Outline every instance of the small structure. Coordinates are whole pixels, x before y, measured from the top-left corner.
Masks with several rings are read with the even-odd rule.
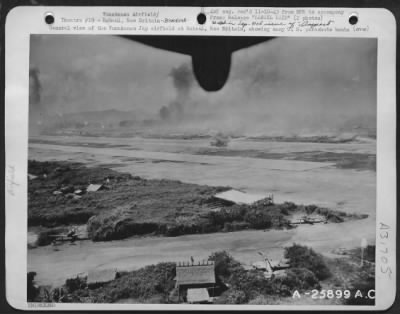
[[[283,277],[287,276],[287,271],[285,269],[281,269],[279,270],[275,270],[273,273],[274,278],[285,278]]]
[[[230,140],[230,138],[226,136],[221,133],[217,133],[212,139],[210,143],[211,146],[220,147],[224,147],[228,146],[228,144]]]
[[[268,260],[266,261],[258,261],[253,263],[252,265],[254,269],[261,270],[269,272],[273,272],[272,266]]]
[[[103,185],[99,184],[91,184],[87,187],[86,191],[89,192],[94,192],[98,191],[102,189]]]
[[[60,189],[60,191],[64,194],[70,194],[74,192],[74,187],[70,185],[66,185],[68,186],[62,186]]]
[[[282,259],[281,261],[277,262],[268,259],[262,252],[258,252],[258,254],[264,257],[264,260],[255,262],[252,265],[253,269],[263,271],[264,276],[268,279],[272,277],[274,275],[278,276],[282,276],[286,273],[285,270],[286,269],[290,267],[289,260],[287,259]]]
[[[306,215],[301,218],[293,221],[290,221],[289,224],[292,225],[308,224],[313,225],[317,223],[322,223],[327,224],[328,222],[327,218],[324,219],[323,217],[312,217]]]
[[[271,266],[275,273],[278,270],[286,269],[290,267],[290,260],[284,258],[277,262],[271,260],[270,262]]]
[[[235,204],[244,205],[252,205],[261,201],[264,201],[269,204],[273,202],[272,196],[266,197],[265,195],[245,193],[237,190],[232,189],[215,195],[213,197],[226,205],[231,205]]]
[[[185,299],[185,295],[187,302],[210,302],[210,297],[208,292],[208,288],[212,290],[211,294],[214,296],[213,290],[215,289],[216,281],[215,275],[214,262],[210,261],[206,261],[206,262],[195,265],[192,263],[178,263],[176,267],[176,286],[178,290],[178,299]],[[205,292],[207,292],[207,298],[205,293]]]
[[[336,255],[349,256],[350,251],[347,249],[343,247],[338,247],[340,248],[334,249],[332,250],[331,253]]]
[[[213,298],[210,298],[208,291],[206,288],[196,288],[194,289],[188,289],[187,292],[187,302],[190,303],[210,303],[212,299]]]
[[[272,267],[269,261],[267,260],[263,261],[259,261],[252,264],[253,269],[263,271],[264,277],[268,279],[271,278],[274,272]]]
[[[119,277],[119,274],[116,269],[105,269],[103,270],[99,270],[89,271],[88,273],[87,280],[87,284],[89,288],[94,288],[100,286],[113,280]]]

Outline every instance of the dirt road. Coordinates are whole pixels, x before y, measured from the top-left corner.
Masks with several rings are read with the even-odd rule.
[[[283,256],[283,247],[296,243],[307,245],[322,253],[329,253],[333,249],[340,247],[351,248],[360,245],[361,240],[364,236],[370,244],[374,243],[374,237],[370,231],[374,228],[372,219],[367,219],[339,224],[317,225],[311,226],[305,225],[293,230],[248,231],[195,235],[189,235],[177,237],[162,237],[132,238],[124,240],[94,243],[89,241],[78,242],[74,245],[66,244],[57,247],[49,246],[28,250],[28,270],[36,271],[38,284],[62,285],[65,279],[92,269],[99,269],[116,268],[122,270],[130,270],[139,268],[147,265],[164,261],[189,261],[192,255],[196,261],[206,259],[213,251],[226,250],[241,262],[249,264],[259,259],[258,251],[264,252],[269,258],[279,261]]]

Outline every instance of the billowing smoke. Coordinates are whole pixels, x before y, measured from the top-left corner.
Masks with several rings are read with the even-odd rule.
[[[31,67],[29,71],[29,106],[30,126],[30,130],[31,134],[33,133],[37,133],[40,131],[43,121],[44,109],[41,102],[41,94],[42,88],[39,76],[39,69],[35,67]]]
[[[161,119],[166,120],[179,120],[183,118],[184,114],[184,107],[189,101],[190,95],[190,91],[193,85],[194,78],[191,66],[187,63],[183,63],[178,67],[173,68],[170,73],[171,78],[172,77],[174,86],[176,91],[176,97],[174,101],[170,102],[168,106],[163,106],[160,110],[160,115]]]
[[[39,77],[39,70],[36,68],[31,68],[29,71],[29,104],[33,107],[34,107],[40,104],[41,92],[41,85]]]
[[[355,133],[360,134],[374,134],[376,126],[376,39],[319,38],[278,38],[268,42],[235,52],[232,56],[232,65],[229,78],[224,88],[216,93],[200,94],[194,88],[191,92],[191,112],[197,101],[196,113],[192,120],[186,113],[185,120],[187,129],[198,130],[210,129],[219,130],[225,134],[244,135],[300,135]]]
[[[376,126],[376,70],[377,40],[372,38],[293,38],[287,37],[274,39],[233,53],[231,71],[225,86],[220,91],[213,93],[204,92],[194,78],[189,56],[167,52],[114,36],[65,35],[35,35],[31,37],[30,62],[32,70],[30,74],[30,111],[43,112],[48,116],[89,111],[98,111],[112,109],[127,111],[134,110],[138,120],[162,118],[166,123],[156,124],[163,130],[198,134],[202,132],[240,135],[285,135],[360,132],[364,129],[373,130]],[[40,118],[42,122],[49,123],[55,120]]]

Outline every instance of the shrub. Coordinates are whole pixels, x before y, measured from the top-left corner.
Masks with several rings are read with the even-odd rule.
[[[159,299],[161,303],[168,302],[169,295],[174,288],[175,267],[175,263],[158,263],[160,264],[147,266],[135,271],[121,273],[118,278],[95,289],[86,289],[82,286],[75,290],[76,287],[82,283],[78,280],[74,279],[69,282],[73,291],[69,293],[66,302],[83,303],[113,303],[123,299],[131,298],[139,300],[147,300],[155,298]]]
[[[191,223],[193,224],[175,224],[167,225],[167,227],[164,234],[167,236],[178,236],[186,234],[192,234],[200,232],[202,230],[201,226]]]
[[[318,208],[318,206],[311,204],[313,205],[309,205],[305,206],[305,210],[307,214],[311,214],[315,212]]]
[[[218,251],[220,252],[216,252],[209,256],[209,260],[214,261],[215,269],[215,273],[217,276],[221,276],[225,278],[227,278],[239,267],[241,267],[239,262],[234,259],[230,254],[225,251]]]
[[[218,228],[210,223],[204,223],[200,225],[200,232],[203,233],[207,233],[218,232],[219,230]]]
[[[241,267],[234,271],[229,280],[231,284],[235,289],[242,290],[245,294],[247,300],[250,300],[261,294],[265,295],[268,294],[272,294],[276,293],[275,289],[271,283],[270,279],[265,278],[264,273],[257,271],[246,271]]]
[[[291,296],[294,290],[308,290],[320,287],[318,279],[313,272],[305,268],[292,268],[287,270],[285,276],[281,277],[274,278],[272,281],[272,285],[274,286],[274,290],[279,294],[285,296]]]
[[[270,303],[267,297],[262,295],[259,295],[257,296],[253,299],[248,302],[248,304],[253,305],[263,305],[270,304]]]
[[[175,267],[175,263],[158,263],[160,264],[147,266],[136,271],[131,272],[94,291],[95,295],[94,299],[100,302],[104,302],[104,298],[109,302],[114,302],[120,299],[130,298],[143,299],[148,299],[154,296],[163,295],[166,300],[169,294],[174,288]]]
[[[280,210],[281,214],[285,215],[289,215],[289,213],[288,209],[284,208],[286,207],[281,207]]]
[[[271,228],[272,226],[272,219],[271,215],[267,212],[259,210],[255,211],[251,211],[247,213],[246,214],[244,218],[246,222],[248,222],[252,228],[258,229]]]
[[[122,239],[134,235],[140,235],[147,234],[158,231],[160,227],[157,223],[149,222],[136,222],[131,218],[128,215],[126,208],[117,208],[109,212],[100,214],[96,216],[92,216],[88,221],[87,226],[88,236],[94,241],[104,241]]]
[[[319,280],[323,280],[331,276],[329,269],[326,264],[323,257],[312,249],[301,245],[294,244],[290,247],[285,248],[285,258],[289,258],[291,267],[298,268],[305,268],[313,272]]]
[[[234,221],[231,223],[227,222],[224,224],[224,228],[223,231],[228,231],[226,232],[242,230],[247,229],[250,227],[250,224],[246,222],[240,222]]]
[[[228,222],[225,222],[224,225],[223,231],[227,232],[232,231],[232,224]]]
[[[289,296],[295,289],[302,290],[313,289],[319,287],[319,281],[315,274],[311,271],[305,268],[295,268],[289,269],[283,277],[278,277],[270,279],[265,278],[263,273],[255,270],[247,271],[234,259],[226,251],[220,251],[212,254],[209,259],[215,261],[215,265],[216,275],[224,278],[226,282],[230,284],[231,288],[227,292],[223,294],[221,303],[239,304],[237,302],[245,303],[261,295],[276,295]]]
[[[247,298],[246,294],[243,291],[239,290],[231,289],[227,291],[226,291],[222,297],[222,299],[224,302],[224,304],[243,304],[247,302]]]
[[[71,293],[79,289],[84,289],[86,286],[86,278],[82,278],[77,276],[76,278],[71,278],[66,280],[65,285],[65,287],[69,293]]]
[[[297,205],[292,202],[285,202],[280,206],[281,212],[281,213],[285,213],[283,214],[288,215],[290,211],[294,211],[293,210],[297,209]]]

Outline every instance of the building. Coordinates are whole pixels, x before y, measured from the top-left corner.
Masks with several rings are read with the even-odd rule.
[[[259,194],[254,194],[246,193],[236,190],[233,189],[220,193],[214,195],[214,199],[221,205],[230,206],[235,204],[242,205],[252,205],[259,202],[262,202],[266,204],[270,204],[273,203],[273,196],[267,196]]]
[[[103,187],[103,185],[99,184],[91,184],[87,187],[86,191],[89,192],[95,192],[101,190]]]
[[[213,298],[210,298],[208,291],[206,288],[193,288],[187,290],[187,302],[190,303],[194,304],[195,303],[210,303],[212,299]]]
[[[180,301],[192,303],[208,303],[212,302],[216,285],[214,262],[210,261],[196,264],[192,263],[178,263],[176,267],[176,287],[178,290],[178,297]]]

